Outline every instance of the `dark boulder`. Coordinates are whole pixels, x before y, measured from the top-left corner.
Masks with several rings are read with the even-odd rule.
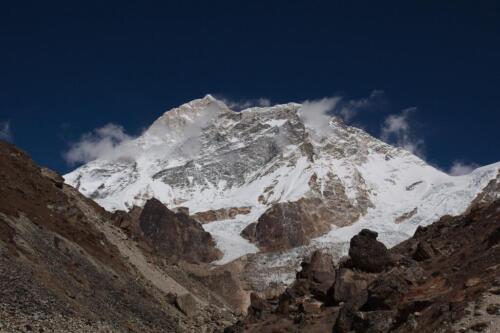
[[[387,273],[380,275],[368,288],[368,295],[366,303],[362,309],[369,311],[382,310],[388,310],[395,307],[400,302],[403,295],[409,292],[410,288],[410,282],[405,279],[404,271],[398,269],[394,269]]]
[[[352,267],[363,271],[376,273],[381,272],[389,266],[391,262],[389,252],[385,245],[377,240],[378,233],[363,228],[359,233],[351,239],[349,253],[351,260]]]
[[[368,292],[367,288],[369,284],[374,278],[370,275],[365,273],[357,272],[347,268],[343,268],[339,270],[335,283],[328,292],[329,304],[332,305],[337,305],[344,302],[344,307],[355,311],[365,304],[368,297]]]
[[[166,206],[156,199],[150,199],[146,203],[139,217],[139,224],[140,230],[145,240],[161,255],[175,261],[181,259],[190,262],[210,262],[220,258],[221,254],[219,250],[215,248],[215,243],[209,233],[205,231],[199,223],[185,214],[172,212]]]

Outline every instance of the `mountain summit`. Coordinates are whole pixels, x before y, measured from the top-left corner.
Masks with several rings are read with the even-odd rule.
[[[439,171],[408,151],[384,143],[360,129],[346,125],[338,118],[319,115],[305,105],[294,103],[264,107],[252,107],[239,112],[232,111],[221,101],[208,95],[168,111],[159,118],[138,138],[121,144],[110,154],[88,163],[64,176],[66,182],[110,211],[131,209],[135,206],[143,206],[148,199],[155,198],[171,208],[187,207],[191,215],[203,224],[205,230],[211,233],[224,256],[216,263],[223,264],[252,253],[259,254],[247,257],[257,263],[265,257],[267,264],[266,275],[273,266],[279,271],[284,266],[296,266],[305,254],[318,247],[333,249],[340,254],[346,253],[349,239],[365,227],[377,231],[382,242],[390,247],[411,236],[419,225],[427,225],[445,215],[460,215],[478,195],[491,201],[499,196],[497,191],[487,189],[498,186],[500,163],[480,168],[465,176],[453,177]],[[288,279],[286,274],[277,279],[281,281]]]

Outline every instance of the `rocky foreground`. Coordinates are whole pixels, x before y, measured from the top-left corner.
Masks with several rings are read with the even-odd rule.
[[[210,269],[207,263],[221,256],[210,235],[194,220],[182,213],[174,213],[157,201],[151,201],[140,211],[110,214],[74,189],[64,183],[62,178],[50,170],[38,167],[26,154],[10,144],[0,141],[0,332],[219,332],[235,321],[239,303],[234,301],[242,292],[225,270]]]
[[[486,206],[478,204],[468,213],[459,217],[444,217],[439,221],[427,227],[420,227],[412,238],[389,250],[377,238],[377,233],[365,229],[351,239],[349,256],[334,266],[331,256],[316,251],[310,259],[302,264],[302,270],[297,273],[296,281],[281,296],[266,300],[252,294],[248,317],[226,330],[227,333],[246,332],[333,332],[337,333],[358,332],[374,333],[397,332],[500,332],[500,200]]]

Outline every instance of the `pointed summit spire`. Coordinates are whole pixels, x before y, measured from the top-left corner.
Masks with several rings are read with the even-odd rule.
[[[203,100],[217,101],[219,101],[215,98],[210,94],[206,94],[203,98]]]

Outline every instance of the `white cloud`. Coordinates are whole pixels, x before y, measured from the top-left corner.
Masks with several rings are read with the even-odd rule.
[[[214,120],[221,112],[221,106],[218,102],[207,104],[202,110],[199,110],[189,117],[189,120],[183,117],[176,117],[172,118],[168,117],[163,118],[163,121],[157,121],[146,131],[150,138],[154,137],[153,141],[160,143],[158,147],[158,153],[163,155],[167,154],[171,154],[189,159],[193,156],[198,154],[202,148],[202,144],[200,139],[203,129],[211,125]],[[167,145],[160,145],[166,141]]]
[[[470,173],[475,169],[479,167],[479,165],[474,163],[467,163],[460,161],[454,161],[448,173],[452,176],[458,176],[465,175]]]
[[[400,114],[392,114],[385,118],[381,128],[380,138],[384,141],[407,150],[412,153],[417,155],[423,158],[424,141],[416,137],[415,136],[412,130],[410,119],[411,115],[418,110],[414,107],[403,110]]]
[[[373,90],[369,97],[356,100],[350,100],[344,103],[338,111],[338,115],[342,118],[344,122],[349,123],[354,117],[358,115],[359,112],[363,110],[367,110],[371,108],[376,104],[378,104],[380,99],[384,97],[384,92],[381,90]]]
[[[225,98],[221,98],[219,99],[231,109],[234,110],[241,110],[252,107],[267,107],[271,105],[271,100],[267,98],[261,97],[259,98],[251,99],[233,100]]]
[[[332,114],[334,110],[342,98],[340,97],[329,97],[318,100],[308,101],[303,102],[301,107],[299,111],[299,115],[302,119],[307,127],[313,130],[316,137],[318,139],[328,134],[331,130],[329,125]]]
[[[333,115],[341,119],[346,123],[350,123],[352,119],[356,117],[362,110],[369,110],[379,103],[379,99],[383,97],[383,91],[379,90],[373,90],[369,97],[356,100],[350,100],[344,101],[341,96],[326,97],[322,99],[303,102],[300,110],[299,115],[307,126],[313,130],[318,138],[323,137],[328,134],[331,130],[329,123]]]
[[[119,157],[120,152],[125,157],[126,148],[126,143],[132,140],[132,137],[126,134],[122,126],[110,123],[89,133],[83,135],[78,142],[72,144],[69,150],[62,155],[69,164],[82,163],[86,163],[101,157]]]
[[[9,120],[4,122],[0,122],[0,138],[1,140],[10,141],[12,140],[12,134]]]
[[[177,121],[162,121],[156,122],[144,132],[148,135],[148,144],[136,141],[136,137],[126,134],[122,126],[111,123],[82,135],[79,141],[71,144],[69,149],[62,154],[68,164],[73,165],[77,163],[86,163],[97,159],[116,160],[132,162],[146,149],[154,155],[163,156],[171,154],[188,159],[194,155],[198,154],[201,149],[200,135],[205,127],[210,125],[210,123],[220,111],[219,106],[215,104],[210,104],[201,112],[197,112],[194,118],[181,124]]]

